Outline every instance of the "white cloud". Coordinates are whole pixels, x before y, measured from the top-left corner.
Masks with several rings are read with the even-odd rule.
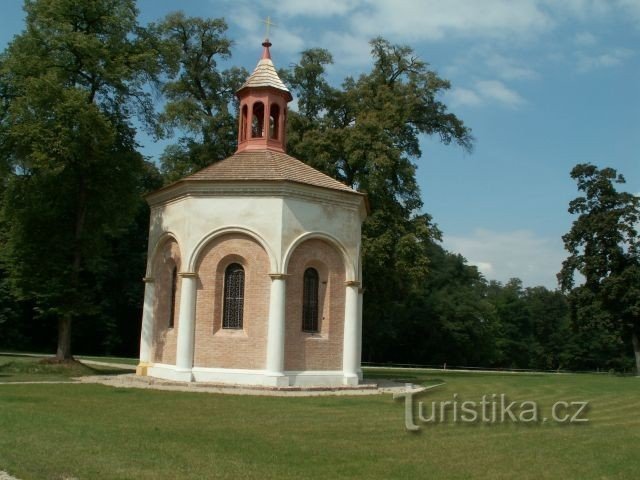
[[[574,44],[581,46],[591,46],[597,44],[597,37],[589,32],[579,32],[574,37]]]
[[[337,67],[346,65],[353,66],[359,66],[371,63],[371,47],[369,44],[369,39],[346,32],[338,32],[328,31],[323,34],[320,44],[328,46],[332,54]]]
[[[495,101],[511,107],[515,107],[524,103],[524,99],[516,92],[506,87],[501,81],[495,80],[485,80],[483,81],[478,81],[476,85],[477,89],[483,97],[491,101]]]
[[[478,93],[473,90],[464,88],[460,88],[456,87],[451,90],[447,95],[450,99],[452,105],[457,106],[478,106],[483,104],[483,100]]]
[[[488,278],[492,276],[494,270],[493,265],[489,262],[475,262],[474,264],[478,269],[485,277],[486,278]]]
[[[542,285],[552,289],[557,288],[556,273],[560,271],[562,262],[566,256],[560,239],[543,238],[528,230],[521,230],[506,232],[497,232],[484,229],[477,229],[469,236],[445,236],[443,244],[445,248],[453,252],[462,254],[472,265],[476,265],[486,278],[505,282],[514,276],[522,279],[525,285],[530,286]]]
[[[598,22],[618,20],[622,17],[640,20],[640,0],[474,0],[324,0],[318,1],[282,0],[275,2],[264,0],[226,0],[229,20],[246,33],[236,39],[242,48],[254,47],[262,38],[265,32],[264,17],[269,13],[277,25],[270,34],[274,43],[283,54],[297,53],[305,48],[321,45],[331,51],[339,68],[366,65],[370,60],[368,40],[380,34],[394,43],[409,43],[420,52],[422,42],[452,42],[463,40],[470,42],[467,54],[447,68],[451,71],[457,70],[468,77],[483,78],[495,78],[503,81],[526,80],[539,77],[536,69],[544,68],[544,61],[515,52],[525,44],[534,46],[544,44],[545,35],[560,26],[571,25],[573,31],[567,41],[583,49],[598,44],[598,39],[585,26],[575,27],[575,23]],[[610,51],[574,53],[577,69],[582,72],[622,63],[629,55],[629,50],[618,49]],[[492,89],[504,104],[519,105],[522,99],[505,91],[497,92],[495,84]],[[462,103],[480,103],[468,93]],[[467,86],[482,98],[481,92]],[[218,8],[220,0],[211,1]]]
[[[593,17],[602,17],[609,14],[611,10],[617,7],[618,0],[564,0],[560,1],[556,0],[543,0],[539,3],[545,4],[546,8],[553,10],[556,15],[563,15],[582,20]]]
[[[290,0],[280,0],[271,6],[275,6],[278,15],[292,17],[298,16],[317,17],[323,17],[340,16],[345,15],[362,3],[357,0],[332,0],[312,1]]]
[[[351,16],[351,23],[354,29],[365,36],[384,35],[402,39],[424,39],[435,40],[447,38],[453,35],[464,37],[475,37],[479,36],[497,38],[508,36],[529,36],[551,27],[554,23],[552,17],[536,1],[486,0],[480,1],[458,0],[449,0],[445,2],[438,0],[364,0],[360,3],[364,6]]]
[[[487,67],[494,73],[500,77],[507,80],[524,79],[531,79],[537,77],[537,73],[532,69],[511,58],[502,55],[497,53],[491,53],[487,55],[486,62]]]
[[[626,14],[633,18],[637,22],[637,26],[640,27],[640,1],[636,0],[619,0],[619,4],[620,4],[623,10],[625,10]]]
[[[584,73],[595,69],[613,67],[620,65],[634,54],[632,50],[625,48],[616,48],[609,51],[593,55],[589,55],[582,52],[578,54],[577,67],[578,71]]]
[[[242,47],[254,50],[261,44],[264,39],[265,27],[263,20],[254,9],[247,5],[240,4],[231,10],[229,17],[231,21],[247,33],[239,38],[236,43]],[[277,52],[288,53],[297,53],[305,49],[305,40],[292,29],[279,28],[275,28],[270,31],[270,39],[277,47]]]
[[[447,95],[448,99],[453,106],[469,106],[492,105],[500,105],[512,108],[516,108],[526,103],[523,97],[513,90],[509,88],[502,82],[498,80],[483,80],[476,81],[472,88],[453,88]]]

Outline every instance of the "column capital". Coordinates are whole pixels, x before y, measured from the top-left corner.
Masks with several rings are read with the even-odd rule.
[[[361,285],[361,283],[357,281],[353,280],[348,280],[350,281],[345,281],[345,286],[350,287],[360,287]]]
[[[142,281],[145,283],[153,283],[155,282],[155,278],[153,277],[143,277]]]
[[[287,279],[285,278],[289,276],[289,274],[279,273],[268,273],[269,277],[273,280],[274,279]]]
[[[179,277],[184,278],[195,278],[197,277],[197,273],[193,272],[179,272],[178,275]]]

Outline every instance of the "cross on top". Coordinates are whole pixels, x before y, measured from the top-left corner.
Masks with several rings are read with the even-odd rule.
[[[271,26],[276,27],[277,25],[271,21],[270,16],[267,16],[266,20],[262,20],[262,23],[266,24],[266,36],[267,40],[269,38],[270,28]]]

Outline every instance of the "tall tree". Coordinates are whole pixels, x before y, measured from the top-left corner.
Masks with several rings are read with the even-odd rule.
[[[571,177],[576,180],[578,190],[584,193],[569,203],[569,213],[578,215],[569,232],[563,236],[564,245],[569,254],[558,277],[562,290],[570,291],[573,319],[579,328],[591,334],[592,339],[614,334],[623,339],[630,339],[635,355],[636,370],[640,376],[640,238],[637,227],[640,217],[640,198],[626,192],[619,192],[614,185],[626,183],[624,177],[612,168],[599,168],[590,164],[578,164],[571,170]],[[575,287],[575,273],[584,276],[584,283]]]
[[[187,17],[181,12],[170,14],[160,23],[151,27],[161,40],[161,48],[167,76],[162,88],[166,101],[164,110],[160,116],[160,123],[166,133],[180,132],[178,143],[168,146],[161,158],[162,171],[168,181],[176,180],[229,156],[235,151],[237,140],[237,104],[235,93],[249,73],[244,69],[234,67],[220,71],[218,62],[230,59],[232,42],[225,35],[227,26],[223,19],[204,19],[196,17]]]
[[[3,214],[7,227],[3,258],[15,290],[24,298],[32,299],[40,315],[58,321],[57,359],[71,359],[71,328],[73,321],[94,314],[99,300],[96,296],[95,280],[102,270],[110,268],[101,261],[105,244],[120,235],[131,218],[139,193],[138,186],[143,167],[142,157],[136,150],[133,115],[148,121],[153,115],[152,102],[144,87],[158,72],[157,56],[146,33],[137,25],[135,0],[25,0],[26,30],[14,39],[0,58],[0,149],[10,174],[4,191]]]
[[[364,317],[369,324],[365,328],[365,358],[376,358],[375,351],[393,336],[397,323],[397,310],[402,308],[409,295],[418,291],[425,278],[428,263],[427,244],[441,235],[430,216],[421,212],[422,202],[415,176],[416,162],[422,155],[419,139],[421,134],[438,136],[444,143],[454,142],[470,150],[472,143],[470,131],[459,118],[450,112],[438,96],[451,86],[416,56],[410,47],[392,44],[380,37],[371,41],[373,64],[372,70],[356,79],[347,77],[340,88],[331,88],[324,77],[326,67],[333,60],[326,50],[316,49],[304,51],[300,62],[287,72],[283,72],[283,79],[291,86],[298,100],[299,112],[289,114],[288,152],[350,186],[368,193],[372,212],[363,226],[363,261],[367,290]]]

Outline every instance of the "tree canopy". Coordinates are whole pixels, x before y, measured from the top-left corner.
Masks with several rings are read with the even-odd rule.
[[[585,356],[598,352],[610,358],[621,340],[630,339],[635,353],[637,372],[640,376],[640,239],[637,228],[640,221],[640,198],[629,193],[618,191],[614,185],[626,183],[624,177],[612,168],[599,168],[590,164],[578,164],[571,170],[571,177],[576,181],[578,190],[584,194],[569,202],[569,213],[578,215],[569,232],[563,236],[565,247],[569,254],[558,277],[562,289],[568,292],[572,307],[572,318],[577,329],[584,336],[592,340],[579,343],[588,347]],[[584,284],[575,286],[576,274],[580,274],[584,279]]]
[[[166,77],[161,89],[166,101],[164,108],[159,117],[159,125],[165,135],[180,131],[178,142],[167,148],[161,159],[161,168],[167,181],[176,180],[229,156],[235,151],[237,138],[237,101],[234,95],[248,75],[246,69],[234,67],[219,71],[218,62],[230,58],[232,42],[225,35],[228,26],[223,19],[207,19],[186,17],[182,12],[169,14],[163,21],[150,27],[161,47]]]
[[[143,159],[136,149],[132,117],[137,114],[142,121],[151,119],[154,107],[144,85],[158,75],[157,53],[149,45],[136,20],[137,12],[133,0],[27,0],[25,4],[27,29],[15,38],[0,58],[0,91],[2,98],[0,120],[0,149],[9,175],[4,186],[2,218],[6,227],[3,257],[10,279],[21,297],[32,299],[40,315],[59,318],[58,359],[71,357],[70,334],[72,320],[96,312],[94,280],[106,267],[101,260],[107,239],[117,235],[130,221],[139,196]]]
[[[325,69],[332,61],[331,53],[321,49],[311,49],[302,53],[300,62],[281,75],[291,87],[298,101],[299,111],[289,113],[288,152],[348,185],[368,194],[372,212],[363,225],[363,266],[368,300],[364,309],[365,332],[386,337],[394,330],[396,311],[425,280],[428,268],[427,246],[441,235],[430,216],[422,211],[423,206],[415,176],[416,162],[421,156],[419,135],[437,135],[445,143],[454,142],[469,150],[472,146],[471,131],[437,97],[450,86],[416,56],[410,47],[392,44],[381,38],[371,40],[372,70],[356,78],[346,77],[340,89],[330,86],[325,77]],[[365,344],[372,345],[376,343],[371,337]]]

